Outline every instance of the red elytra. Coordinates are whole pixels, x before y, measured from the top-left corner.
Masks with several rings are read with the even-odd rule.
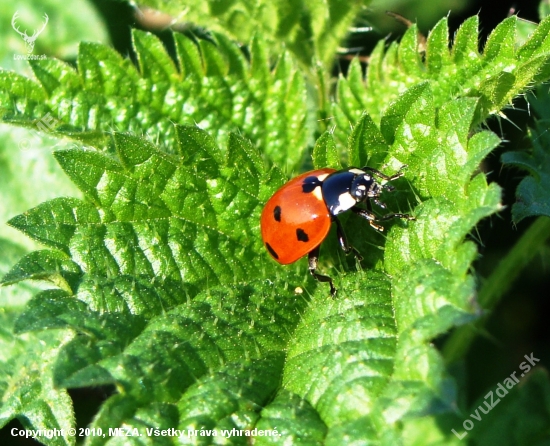
[[[316,176],[320,181],[330,174],[336,172],[336,169],[325,168],[304,173],[289,181],[272,196],[265,206],[261,218],[261,229],[263,241],[272,257],[281,264],[290,264],[303,257],[319,245],[326,238],[332,222],[331,215],[319,189],[318,193],[311,193],[304,197],[303,188],[304,179]]]

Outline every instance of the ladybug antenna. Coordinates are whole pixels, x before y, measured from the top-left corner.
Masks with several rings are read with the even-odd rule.
[[[403,176],[404,174],[404,169],[406,169],[407,165],[403,165],[394,175],[387,175],[383,173],[376,169],[367,166],[362,168],[363,171],[370,172],[372,175],[382,179],[386,181],[386,182],[390,182],[395,180]]]

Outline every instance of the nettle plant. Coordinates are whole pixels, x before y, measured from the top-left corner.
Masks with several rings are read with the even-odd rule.
[[[2,279],[3,286],[34,279],[50,283],[17,312],[6,309],[2,316],[1,424],[16,418],[28,429],[75,428],[74,410],[67,389],[108,386],[115,390],[100,407],[89,428],[169,429],[217,431],[218,437],[126,437],[122,444],[248,443],[249,437],[222,438],[221,429],[276,429],[279,437],[255,437],[255,444],[303,442],[309,444],[410,444],[430,438],[436,442],[459,441],[450,429],[463,429],[458,387],[448,371],[442,354],[430,343],[434,338],[481,315],[471,264],[477,256],[476,244],[466,239],[480,220],[502,209],[500,186],[488,183],[479,163],[501,142],[497,135],[481,128],[486,120],[511,104],[514,98],[550,78],[550,19],[545,19],[522,41],[515,15],[500,23],[479,51],[477,16],[467,19],[450,42],[447,20],[443,18],[420,45],[418,30],[412,25],[398,44],[381,41],[370,56],[365,78],[357,58],[331,89],[327,66],[361,5],[337,6],[328,1],[330,10],[310,10],[311,28],[289,10],[274,11],[280,27],[275,31],[253,14],[242,23],[261,23],[236,36],[222,30],[243,11],[220,10],[207,37],[198,39],[174,32],[175,54],[171,56],[156,37],[143,31],[132,32],[137,65],[104,45],[81,43],[76,68],[54,58],[29,62],[35,78],[0,71],[1,121],[31,128],[50,112],[56,125],[42,128],[54,137],[72,141],[72,148],[56,151],[53,156],[83,196],[55,198],[12,218],[8,223],[45,247],[21,258]],[[273,192],[311,160],[308,147],[313,147],[313,167],[370,166],[391,174],[408,165],[387,202],[392,211],[411,213],[417,220],[392,222],[381,235],[353,214],[344,223],[351,242],[364,257],[362,263],[341,254],[333,240],[323,244],[320,271],[332,275],[339,294],[335,297],[308,275],[306,260],[284,268],[270,260],[259,235],[260,210]],[[540,189],[539,163],[516,154],[507,159],[535,171],[527,190],[537,189],[548,201],[548,188]],[[75,437],[68,435],[38,440],[49,445],[75,445]],[[89,435],[86,445],[120,444],[121,439]],[[525,194],[523,216],[541,214],[528,209],[530,196]],[[535,156],[546,158],[542,145]]]

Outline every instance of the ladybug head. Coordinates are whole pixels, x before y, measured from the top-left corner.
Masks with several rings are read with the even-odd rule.
[[[371,198],[378,197],[381,193],[383,189],[387,188],[378,184],[372,176],[367,173],[362,174],[358,175],[353,179],[350,190],[350,194],[354,197],[357,202],[364,202],[366,199]]]

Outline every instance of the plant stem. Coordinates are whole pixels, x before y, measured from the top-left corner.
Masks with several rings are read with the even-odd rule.
[[[550,218],[543,216],[537,218],[509,252],[497,266],[482,286],[478,294],[478,302],[484,310],[491,310],[509,289],[519,274],[528,264],[550,238]],[[489,317],[484,316],[474,322],[458,328],[448,339],[443,348],[443,355],[447,364],[452,363],[462,358],[466,353],[475,337],[480,331]]]

